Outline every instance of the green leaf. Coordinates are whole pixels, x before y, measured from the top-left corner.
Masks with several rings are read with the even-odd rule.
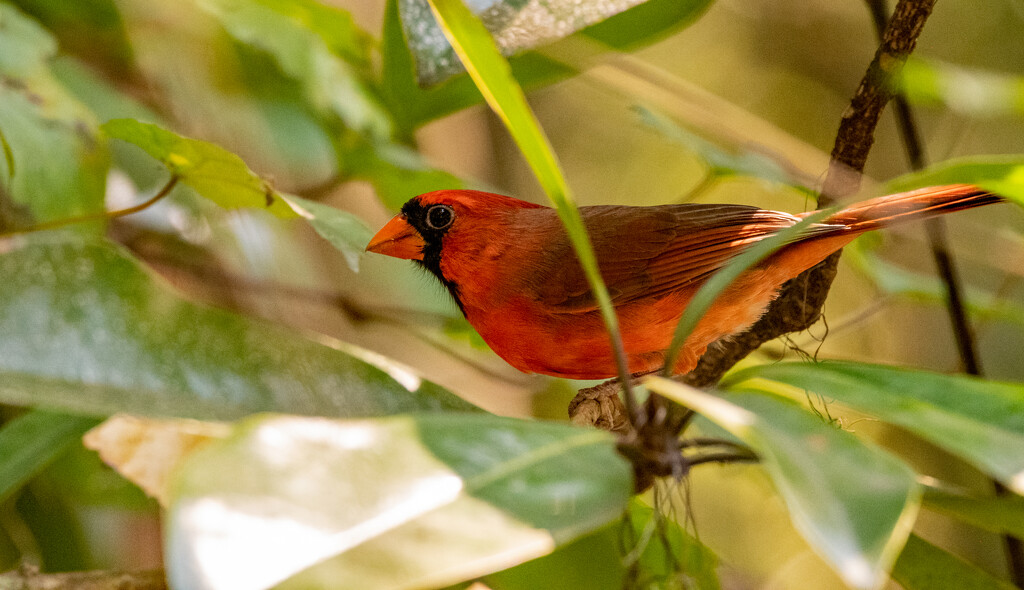
[[[349,128],[377,139],[387,139],[391,133],[391,123],[388,115],[367,83],[371,38],[358,27],[349,12],[311,0],[200,0],[199,5],[215,16],[230,34],[240,41],[264,51],[275,59],[281,70],[301,84],[311,104],[319,110],[335,113]]]
[[[904,428],[982,469],[1018,493],[1024,492],[1024,385],[991,381],[964,376],[945,375],[886,366],[845,362],[783,363],[755,367],[738,372],[728,378],[728,384],[754,378],[768,380],[811,391]],[[770,383],[758,382],[758,388],[772,388]]]
[[[420,410],[467,409],[473,406],[377,355],[322,337],[323,345],[301,338],[281,328],[182,300],[120,249],[107,244],[68,241],[21,244],[0,256],[0,340],[0,402],[18,405],[40,405],[93,416],[124,412],[153,416],[231,419],[262,411],[353,417],[375,416]]]
[[[1024,539],[1024,497],[1012,495],[985,497],[966,496],[943,492],[932,488],[925,488],[924,506],[983,529]]]
[[[932,274],[919,273],[888,262],[875,251],[882,239],[876,234],[862,236],[844,248],[844,261],[868,278],[882,293],[898,296],[912,302],[946,306],[948,302],[947,288],[940,278]],[[1024,307],[998,294],[968,285],[964,287],[965,308],[975,321],[1004,321],[1024,325]]]
[[[510,56],[554,42],[581,30],[586,30],[590,36],[620,50],[648,43],[685,23],[693,21],[711,2],[707,0],[645,2],[641,0],[610,0],[583,2],[572,0],[523,1],[519,0],[492,0],[472,4],[476,16],[480,18],[503,55]],[[463,67],[430,11],[427,0],[399,0],[400,14],[410,49],[415,59],[419,82],[423,85],[432,85],[461,72]]]
[[[632,489],[631,468],[615,451],[614,438],[607,433],[565,425],[470,414],[435,414],[348,422],[283,416],[258,418],[239,425],[228,439],[210,443],[186,461],[172,489],[166,561],[172,586],[196,589],[230,587],[242,590],[267,588],[289,579],[282,588],[334,588],[341,579],[348,590],[438,587],[479,576],[548,553],[559,543],[566,543],[619,517]]]
[[[906,590],[1015,590],[1016,586],[997,578],[975,566],[915,535],[911,534],[892,572],[892,578]]]
[[[569,544],[561,546],[553,553],[487,577],[482,580],[486,586],[495,590],[532,590],[550,586],[557,579],[559,587],[593,590],[621,590],[628,575],[633,587],[651,589],[719,590],[721,586],[716,573],[718,558],[714,553],[675,523],[634,497],[627,510],[627,517]]]
[[[1024,155],[988,155],[950,160],[937,164],[920,171],[906,174],[889,181],[886,185],[887,192],[901,192],[927,186],[960,183],[973,184],[1024,206]]]
[[[134,144],[162,163],[174,175],[201,195],[225,208],[239,208],[244,207],[265,209],[281,217],[292,217],[296,215],[289,206],[280,199],[280,195],[268,182],[251,171],[240,157],[212,143],[185,137],[164,129],[154,124],[140,122],[133,119],[111,119],[100,127],[107,136]]]
[[[9,4],[0,3],[0,105],[0,133],[4,156],[0,161],[0,231],[6,226],[24,226],[36,222],[77,216],[102,210],[109,158],[104,142],[100,141],[95,117],[66,91],[50,72],[49,64],[57,49],[54,39],[41,27]]]
[[[686,130],[667,117],[644,107],[634,107],[642,121],[668,138],[690,150],[705,161],[713,177],[746,176],[782,184],[794,184],[794,181],[782,166],[771,158],[753,151],[738,153],[731,152]]]
[[[8,421],[0,430],[0,505],[6,501],[26,483],[62,454],[73,444],[80,440],[83,434],[99,422],[93,418],[72,416],[38,410],[34,410]]]
[[[415,68],[399,15],[397,0],[387,0],[382,44],[383,76],[382,92],[401,129],[407,133],[426,122],[482,102],[483,98],[467,75],[455,76],[429,88],[421,88],[417,81]],[[636,6],[574,34],[583,43],[597,41],[612,50],[625,51],[649,44],[695,21],[711,4],[713,0],[648,0]],[[531,51],[508,58],[515,79],[527,91],[549,85],[577,74],[577,68],[536,52]]]
[[[77,0],[73,2],[65,2],[57,0],[17,0],[14,4],[37,20],[58,39],[62,54],[77,54],[94,63],[103,64],[107,71],[129,71],[133,66],[133,57],[126,30],[115,0]]]
[[[1024,114],[1024,77],[974,69],[966,69],[935,60],[912,58],[902,67],[897,83],[899,90],[912,102],[924,105],[940,105],[962,115],[983,118],[989,118]]]
[[[460,0],[428,0],[446,35],[490,107],[503,121],[554,207],[567,231],[572,245],[583,268],[612,342],[621,341],[617,318],[607,289],[601,277],[590,240],[551,146],[526,100],[522,89],[513,78],[507,61],[501,56],[485,28]],[[625,359],[618,358],[620,377],[627,378]]]
[[[281,194],[280,196],[299,216],[307,220],[317,233],[327,240],[344,255],[346,262],[353,271],[358,271],[359,260],[372,235],[365,223],[353,214],[322,204],[295,196]]]
[[[457,76],[430,88],[421,88],[417,82],[415,69],[399,16],[397,5],[398,0],[387,0],[383,30],[382,53],[382,76],[381,93],[399,127],[406,136],[410,136],[415,128],[427,122],[483,102],[483,97],[468,75]],[[509,60],[514,76],[524,88],[529,89],[545,86],[575,74],[575,69],[535,53],[528,53]]]
[[[871,589],[880,587],[910,532],[920,504],[920,490],[909,467],[886,452],[852,434],[822,422],[818,417],[796,404],[772,395],[745,393],[719,397],[662,378],[649,378],[645,382],[650,389],[693,409],[741,439],[755,451],[785,501],[796,527],[851,587]]]

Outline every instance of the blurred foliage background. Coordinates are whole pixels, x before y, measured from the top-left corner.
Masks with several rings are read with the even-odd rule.
[[[17,1],[10,3],[42,23],[58,40],[51,74],[100,120],[133,115],[227,147],[277,188],[354,213],[373,229],[383,224],[406,197],[458,183],[544,203],[543,193],[498,120],[480,104],[416,125],[384,114],[397,98],[408,117],[431,105],[429,96],[402,97],[355,83],[341,106],[320,85],[346,68],[371,81],[382,66],[381,40],[386,18],[384,0],[331,0],[354,17],[351,31],[331,31],[352,54],[344,61],[299,58],[318,44],[296,31],[260,30],[257,19],[225,18],[231,3],[212,0],[170,3],[153,0]],[[712,163],[723,154],[779,153],[804,175],[798,182],[813,189],[824,176],[836,128],[877,46],[867,7],[858,1],[717,0],[688,27],[636,52],[610,55],[578,35],[545,48],[540,53],[583,69],[580,75],[530,91],[529,100],[552,141],[580,204],[649,205],[687,200],[742,203],[795,212],[814,208],[807,192],[745,174],[718,174]],[[178,187],[174,199],[112,223],[108,232],[190,297],[349,342],[400,361],[484,408],[503,415],[561,418],[578,384],[519,374],[488,352],[433,280],[404,261],[368,255],[354,274],[339,254],[305,225],[280,223],[259,211],[223,211]],[[922,229],[915,226],[866,237],[846,255],[825,311],[828,325],[761,348],[760,359],[814,355],[917,366],[947,373],[961,368]],[[794,530],[763,472],[744,467],[698,468],[686,486],[686,504],[702,541],[719,553],[727,586],[783,589],[844,587]],[[80,522],[80,530],[60,527],[55,539],[35,538],[48,569],[144,569],[161,563],[156,506],[76,446],[18,501],[41,506],[18,513]],[[990,378],[1024,381],[1024,285],[1024,217],[995,206],[948,219],[954,253],[969,289],[983,368]],[[1024,2],[943,0],[929,21],[915,55],[930,66],[1024,76]],[[931,161],[967,155],[1024,153],[1024,99],[1014,108],[984,102],[985,88],[968,75],[940,105],[922,95],[916,111]],[[973,490],[988,491],[988,477],[938,449],[864,416],[846,412],[837,419],[910,458],[918,470]],[[1006,572],[999,537],[924,511],[915,530],[997,575]],[[109,155],[120,168],[106,179],[105,198],[111,209],[126,206],[166,181],[161,167],[131,146],[116,144]],[[880,182],[909,170],[904,149],[888,112],[878,130],[866,173]],[[57,218],[81,211],[11,208],[0,219]],[[0,522],[14,532],[29,526],[8,507]],[[87,166],[72,183],[102,183]],[[62,496],[57,490],[73,484],[81,493]],[[99,201],[78,204],[82,211],[96,210]],[[66,136],[50,140],[67,148]]]

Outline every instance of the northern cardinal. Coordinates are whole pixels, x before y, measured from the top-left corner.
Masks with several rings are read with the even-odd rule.
[[[417,261],[443,283],[470,323],[497,354],[520,371],[577,379],[604,379],[617,375],[610,341],[592,293],[562,225],[553,209],[505,196],[470,190],[439,190],[414,197],[372,239],[365,250]],[[794,224],[810,213],[796,215],[748,206],[721,204],[675,204],[649,207],[589,206],[580,209],[619,320],[630,372],[638,375],[659,370],[683,309],[708,278],[748,246]],[[763,314],[783,283],[811,267],[864,232],[899,223],[998,202],[1002,199],[972,185],[937,186],[876,198],[847,207],[808,227],[805,233],[742,274],[714,302],[685,343],[672,372],[679,374],[691,371],[710,343],[747,328]]]

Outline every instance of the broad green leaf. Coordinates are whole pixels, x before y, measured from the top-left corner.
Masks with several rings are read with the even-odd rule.
[[[311,0],[198,0],[199,5],[215,16],[232,36],[271,55],[283,71],[302,85],[311,104],[319,110],[333,112],[350,128],[377,139],[387,139],[391,133],[389,116],[367,84],[370,37],[356,25],[349,12]]]
[[[554,42],[581,30],[617,49],[633,48],[650,42],[685,23],[692,21],[711,3],[707,0],[683,0],[646,2],[642,0],[594,0],[583,2],[572,0],[485,0],[469,3],[474,13],[483,23],[503,55],[510,56]],[[410,49],[415,59],[418,78],[421,85],[430,85],[442,81],[463,70],[454,50],[431,14],[427,0],[399,0],[399,11]]]
[[[100,140],[95,117],[66,91],[51,73],[49,65],[57,50],[56,42],[44,29],[9,4],[0,3],[0,79],[4,80],[0,87],[0,140],[5,155],[0,160],[0,232],[7,226],[25,226],[34,221],[47,221],[97,212],[102,209],[109,157],[104,143]]]
[[[1016,586],[997,578],[975,566],[915,535],[911,534],[891,573],[892,578],[906,590],[1015,590]]]
[[[247,207],[265,209],[279,216],[292,218],[296,215],[288,205],[282,201],[279,194],[268,182],[251,171],[240,157],[212,143],[182,136],[150,123],[145,123],[131,119],[111,119],[100,127],[107,136],[134,144],[162,163],[174,175],[201,195],[225,208]]]
[[[971,377],[946,375],[885,366],[845,362],[824,362],[820,363],[782,363],[754,367],[736,373],[727,379],[728,383],[740,383],[746,379],[759,378],[811,391],[904,428],[982,469],[1018,493],[1024,493],[1024,385],[983,380]],[[756,386],[775,389],[770,384],[758,381]]]
[[[1013,495],[982,497],[966,496],[944,492],[926,487],[924,497],[924,506],[973,525],[987,530],[1024,539],[1024,497]]]
[[[368,227],[355,215],[332,207],[292,195],[279,195],[300,217],[307,220],[317,233],[327,240],[344,255],[346,261],[353,271],[358,271],[359,260],[372,235]]]
[[[0,402],[18,405],[37,405],[95,416],[124,412],[153,416],[231,419],[262,411],[352,417],[365,417],[420,410],[461,409],[472,407],[453,395],[374,354],[322,337],[323,345],[268,324],[185,301],[142,269],[136,261],[111,244],[69,241],[10,244],[0,257],[0,343]]]
[[[897,82],[899,90],[911,101],[923,105],[940,105],[962,115],[985,118],[1013,115],[1024,115],[1024,77],[973,69],[967,69],[934,60],[910,58],[902,68]]]
[[[477,414],[436,414],[356,421],[340,421],[282,416],[258,418],[239,425],[227,440],[211,442],[187,460],[178,474],[168,521],[166,562],[172,586],[197,590],[228,587],[243,590],[267,589],[284,581],[283,588],[335,588],[341,579],[349,590],[440,587],[499,570],[546,553],[619,517],[632,490],[631,469],[615,451],[614,438],[606,433],[554,423],[542,423]]]
[[[880,587],[912,528],[920,503],[921,492],[909,467],[891,455],[849,433],[831,426],[795,403],[767,394],[743,393],[720,397],[662,378],[649,378],[645,382],[650,389],[693,409],[741,439],[756,452],[787,506],[796,527],[851,587],[871,589]]]
[[[1024,206],[1024,155],[995,155],[963,158],[945,161],[927,168],[921,171],[909,173],[891,180],[886,185],[889,192],[901,192],[927,186],[960,183],[974,184]]]
[[[2,504],[34,476],[40,472],[81,438],[83,434],[99,422],[94,418],[64,415],[40,410],[32,410],[4,424],[0,431],[0,504]]]
[[[583,223],[581,215],[573,200],[557,159],[549,142],[525,98],[523,91],[512,76],[508,62],[501,56],[489,34],[481,23],[460,0],[428,0],[446,35],[490,107],[503,121],[554,207],[567,231],[571,243],[585,273],[612,342],[620,342],[618,322],[608,291],[601,277],[592,245]],[[620,376],[624,379],[628,377],[625,359],[617,355]]]

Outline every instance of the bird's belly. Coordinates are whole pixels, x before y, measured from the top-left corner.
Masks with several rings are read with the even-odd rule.
[[[467,318],[496,354],[520,371],[577,379],[607,379],[618,375],[611,342],[599,312],[561,313],[539,309],[527,301],[518,301],[497,310],[482,311],[466,308]],[[671,342],[684,309],[692,297],[692,292],[671,294],[656,300],[640,300],[616,307],[630,374],[647,373],[660,370],[664,365],[664,354]],[[758,319],[775,295],[778,283],[740,280],[719,297],[686,340],[672,371],[677,374],[691,371],[710,343],[746,328]]]

